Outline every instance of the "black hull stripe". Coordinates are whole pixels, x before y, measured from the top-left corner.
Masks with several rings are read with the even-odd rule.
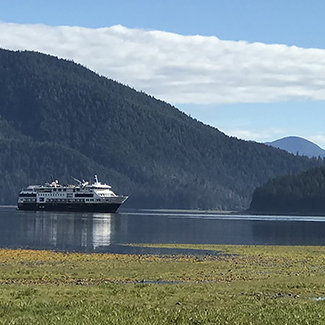
[[[49,211],[56,211],[79,212],[95,212],[112,213],[116,212],[121,204],[117,203],[103,204],[75,204],[71,203],[67,204],[63,203],[58,204],[56,203],[50,204],[52,203],[41,204],[43,203],[18,203],[18,209],[22,210],[26,210]]]

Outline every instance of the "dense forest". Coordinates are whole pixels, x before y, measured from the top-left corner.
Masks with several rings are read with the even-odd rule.
[[[218,130],[193,119],[169,104],[107,78],[100,76],[86,68],[73,62],[34,52],[0,50],[0,164],[2,176],[0,180],[0,204],[13,204],[21,187],[47,181],[51,173],[62,183],[69,182],[69,176],[87,180],[97,173],[101,181],[110,183],[115,192],[131,196],[124,207],[227,209],[236,210],[248,207],[254,189],[270,179],[281,175],[297,173],[324,164],[323,160],[296,156],[265,145],[229,137]]]
[[[254,191],[253,198],[249,210],[254,213],[295,214],[325,215],[325,167],[323,166],[308,170],[297,175],[289,175],[276,178],[269,181],[264,185],[258,188]]]

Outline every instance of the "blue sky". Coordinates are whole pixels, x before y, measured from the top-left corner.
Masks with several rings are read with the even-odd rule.
[[[277,0],[179,0],[175,1],[123,0],[116,1],[102,0],[46,0],[12,0],[0,2],[0,47],[12,49],[30,49],[68,58],[81,63],[100,73],[169,102],[196,118],[219,129],[227,134],[250,140],[267,141],[290,135],[303,136],[325,148],[325,130],[323,125],[325,120],[325,72],[325,39],[322,34],[325,29],[325,1]],[[60,26],[73,26],[75,29],[57,28]]]
[[[303,0],[244,0],[160,0],[156,1],[148,0],[58,0],[12,0],[0,2],[0,20],[10,22],[31,24],[40,23],[55,26],[61,25],[82,26],[91,28],[106,27],[120,24],[129,28],[144,28],[162,30],[185,35],[212,35],[224,40],[245,40],[249,42],[277,43],[305,47],[325,47],[325,40],[321,35],[322,28],[325,24],[324,20],[325,2],[321,0],[301,1]]]

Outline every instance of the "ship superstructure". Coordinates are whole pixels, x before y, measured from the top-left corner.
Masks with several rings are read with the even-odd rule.
[[[62,185],[57,182],[59,181],[52,181],[43,185],[31,185],[26,188],[23,188],[19,194],[18,203],[18,209],[25,210],[41,210],[64,211],[102,212],[115,212],[128,197],[121,195],[116,195],[111,189],[110,185],[100,183],[96,174],[92,184],[72,178],[79,184],[75,185]]]

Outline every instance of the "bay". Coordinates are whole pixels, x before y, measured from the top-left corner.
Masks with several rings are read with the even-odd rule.
[[[192,251],[186,250],[171,250],[139,247],[139,244],[153,243],[182,244],[229,244],[252,245],[325,245],[325,217],[291,216],[262,216],[236,215],[199,211],[142,210],[122,210],[118,213],[107,214],[101,213],[75,213],[32,211],[20,211],[12,206],[2,206],[0,210],[0,248],[9,248],[41,249],[50,250],[88,252],[121,253],[187,253]],[[212,251],[202,251],[203,255]]]

